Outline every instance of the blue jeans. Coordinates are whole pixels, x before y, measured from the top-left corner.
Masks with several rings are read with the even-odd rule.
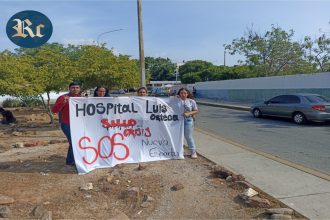
[[[67,138],[69,143],[69,146],[67,154],[66,163],[68,165],[74,165],[75,163],[73,151],[72,146],[71,138],[70,125],[68,124],[63,124],[62,122],[61,127],[61,128],[63,132]]]
[[[193,135],[194,125],[194,121],[192,117],[186,117],[188,118],[184,118],[184,135],[188,145],[188,147],[191,151],[195,151],[196,149],[195,141],[194,140]]]

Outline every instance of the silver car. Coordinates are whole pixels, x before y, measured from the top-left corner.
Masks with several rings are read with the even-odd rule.
[[[291,118],[297,124],[302,124],[307,121],[330,121],[330,99],[320,95],[316,94],[299,93],[299,94],[282,95],[274,97],[267,101],[260,103],[255,104],[251,106],[250,110],[254,117],[258,118],[264,115]]]

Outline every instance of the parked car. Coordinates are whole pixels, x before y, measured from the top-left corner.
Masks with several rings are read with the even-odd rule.
[[[169,95],[168,91],[164,88],[158,87],[160,88],[155,88],[152,92],[152,96],[161,97],[165,97],[169,96]]]
[[[112,90],[111,89],[110,94],[125,94],[126,93],[125,90],[121,89],[117,89],[119,90]]]
[[[135,88],[129,88],[127,92],[133,93],[131,92],[136,92],[138,90]]]
[[[330,121],[330,99],[318,94],[313,94],[301,93],[299,94],[281,95],[264,102],[255,104],[251,106],[250,111],[256,119],[265,115],[290,118],[297,124],[302,124],[308,121]]]

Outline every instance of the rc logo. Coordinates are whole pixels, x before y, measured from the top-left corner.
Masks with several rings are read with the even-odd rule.
[[[6,30],[8,38],[15,44],[21,47],[32,48],[40,46],[47,42],[50,38],[52,34],[53,29],[51,21],[43,14],[39,12],[30,10],[25,10],[27,11],[22,11],[18,13],[11,17],[7,23]]]

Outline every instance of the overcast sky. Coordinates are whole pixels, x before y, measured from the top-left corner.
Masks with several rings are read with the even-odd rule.
[[[320,30],[330,32],[330,1],[219,1],[196,0],[188,1],[169,0],[165,1],[151,0],[142,0],[142,5],[145,52],[145,56],[170,58],[174,62],[179,62],[198,59],[209,61],[217,65],[223,65],[223,44],[231,43],[232,39],[242,37],[247,28],[252,27],[261,34],[270,29],[272,24],[277,25],[287,31],[292,28],[295,32],[295,40],[302,40],[307,35],[314,38],[322,34]],[[36,10],[48,16],[53,25],[53,34],[49,42],[57,42],[65,44],[95,44],[99,35],[104,32],[117,29],[124,30],[102,35],[99,40],[117,53],[126,54],[138,59],[137,0],[115,1],[107,0],[101,1],[14,1],[0,1],[0,50],[11,49],[16,47],[6,36],[6,25],[9,18],[18,12],[25,10]],[[227,55],[226,60],[227,65],[236,65],[238,57]]]

